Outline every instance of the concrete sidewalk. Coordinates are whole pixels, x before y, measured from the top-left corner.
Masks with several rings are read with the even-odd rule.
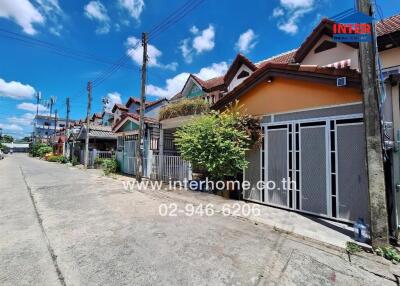
[[[15,155],[7,157],[0,161],[0,227],[1,231],[0,242],[0,285],[62,285],[58,278],[55,266],[52,261],[52,257],[47,244],[45,234],[42,230],[33,204],[30,198],[30,194],[25,184],[23,176],[18,165],[13,163]]]
[[[208,193],[185,190],[169,190],[167,184],[159,193],[169,197],[174,200],[184,201],[198,205],[202,204],[204,206],[211,203],[217,211],[221,212],[225,209],[232,210],[236,208],[242,209],[244,205],[248,204],[252,208],[258,208],[261,214],[246,216],[239,212],[238,216],[248,219],[255,222],[264,224],[282,232],[291,234],[304,239],[312,240],[329,247],[344,250],[347,242],[356,242],[352,239],[353,235],[353,227],[346,224],[295,212],[264,205],[250,202],[227,199],[223,197]],[[122,181],[127,180],[134,180],[133,178],[117,175],[115,178]],[[148,192],[153,192],[153,189],[141,190]],[[369,245],[363,244],[368,249]]]

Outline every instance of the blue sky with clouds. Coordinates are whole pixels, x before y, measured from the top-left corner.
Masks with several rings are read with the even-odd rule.
[[[19,137],[26,135],[32,130],[30,122],[36,109],[33,93],[41,90],[44,101],[52,96],[58,97],[55,107],[63,118],[66,112],[65,101],[68,95],[71,99],[71,118],[78,119],[86,116],[86,83],[98,77],[110,67],[110,62],[115,62],[130,51],[129,56],[121,68],[93,89],[92,112],[102,110],[102,97],[109,95],[112,101],[125,103],[129,96],[138,96],[140,91],[140,76],[141,48],[133,49],[139,40],[142,31],[148,31],[175,10],[185,4],[188,0],[82,0],[78,1],[56,0],[0,0],[0,127],[6,133]],[[161,97],[170,97],[180,90],[189,73],[197,73],[203,80],[224,73],[237,53],[241,52],[255,62],[298,47],[322,17],[333,16],[354,6],[354,0],[254,0],[250,1],[234,0],[206,0],[184,18],[149,41],[149,62],[147,90],[149,100]],[[386,17],[400,12],[399,0],[376,0]],[[47,113],[45,107],[41,106],[42,112]]]

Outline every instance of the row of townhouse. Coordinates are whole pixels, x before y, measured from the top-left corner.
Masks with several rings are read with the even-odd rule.
[[[361,81],[359,72],[358,43],[340,43],[333,40],[332,21],[324,18],[298,48],[255,63],[239,53],[224,76],[203,80],[194,75],[190,75],[182,90],[171,98],[171,103],[184,99],[203,97],[210,103],[212,109],[225,110],[236,99],[246,112],[261,119],[264,138],[261,147],[247,153],[248,168],[243,171],[245,179],[255,183],[260,180],[280,182],[282,178],[289,178],[297,183],[295,189],[253,190],[246,193],[244,198],[248,200],[341,221],[352,222],[362,217],[368,223],[368,202],[367,177],[365,165],[365,151]],[[376,23],[376,30],[383,91],[381,95],[381,107],[386,178],[390,186],[387,193],[389,218],[393,235],[397,231],[400,217],[400,156],[399,152],[400,132],[400,111],[399,96],[400,60],[400,14]],[[160,121],[158,156],[167,157],[176,150],[170,140],[177,129],[194,116],[181,116]],[[178,172],[174,168],[165,171],[178,177],[187,172]],[[165,160],[160,166],[169,166]]]
[[[340,43],[333,40],[332,21],[324,18],[298,48],[258,62],[253,62],[243,55],[238,54],[224,75],[206,81],[191,73],[180,92],[171,96],[170,100],[163,99],[146,103],[144,120],[145,132],[143,145],[144,161],[143,175],[151,178],[165,180],[191,178],[190,165],[181,158],[174,143],[174,132],[197,114],[159,119],[160,110],[187,99],[203,98],[214,110],[226,110],[233,101],[239,101],[245,111],[261,120],[263,144],[247,153],[248,168],[243,171],[243,178],[255,184],[260,180],[280,182],[283,177],[297,182],[293,189],[253,190],[244,193],[244,199],[256,202],[345,222],[353,222],[359,218],[368,222],[368,202],[367,177],[365,165],[365,141],[363,119],[362,94],[357,43]],[[381,107],[384,147],[385,170],[390,187],[387,194],[392,235],[396,233],[400,217],[400,155],[399,151],[400,133],[400,90],[400,14],[376,23],[376,29],[382,81]],[[114,153],[120,164],[122,173],[134,175],[136,171],[135,155],[139,122],[138,110],[140,103],[137,98],[130,97],[126,104],[115,104],[111,111],[93,115],[89,128],[90,152],[95,150]],[[84,140],[87,131],[84,123],[76,122],[76,131],[70,133],[67,140],[72,148],[70,152],[82,158]]]

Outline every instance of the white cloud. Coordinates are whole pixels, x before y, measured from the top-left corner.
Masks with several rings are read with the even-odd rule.
[[[99,1],[90,1],[84,8],[85,16],[92,20],[99,22],[99,25],[96,30],[96,33],[101,34],[105,34],[109,32],[110,30],[110,18],[109,18],[107,10],[103,4]]]
[[[192,26],[189,31],[193,34],[196,35],[193,39],[189,37],[185,39],[180,42],[179,48],[186,63],[191,63],[193,60],[193,56],[194,50],[198,55],[206,51],[209,51],[213,49],[215,45],[215,29],[213,25],[209,25],[209,27],[201,31],[195,26]]]
[[[59,4],[58,0],[36,0],[37,4],[38,4],[38,8],[42,15],[45,15],[47,23],[51,23],[51,27],[49,29],[50,33],[60,37],[63,26],[60,22],[61,22],[61,18],[65,17],[64,16],[64,13]]]
[[[45,21],[45,19],[41,13],[27,0],[0,0],[0,17],[6,18],[12,20],[22,28],[24,32],[30,35],[33,35],[37,33],[36,29],[34,28],[34,24],[43,24]]]
[[[19,100],[32,98],[35,92],[35,90],[32,86],[23,84],[19,82],[13,81],[7,82],[4,80],[0,78],[0,97],[6,97]]]
[[[280,0],[280,7],[276,7],[273,11],[272,17],[278,18],[277,27],[281,30],[288,34],[293,35],[298,32],[298,23],[301,18],[306,14],[310,12],[314,9],[314,0]]]
[[[35,114],[33,113],[26,113],[19,117],[14,116],[7,118],[7,121],[11,124],[13,124],[23,126],[30,126],[35,116]]]
[[[28,111],[32,112],[36,112],[37,106],[36,104],[32,103],[23,102],[23,103],[18,104],[17,107],[19,109]],[[40,112],[44,112],[48,110],[44,105],[40,104],[38,105],[39,111]]]
[[[174,77],[166,80],[166,84],[165,87],[161,87],[155,86],[151,84],[147,85],[146,89],[146,93],[150,95],[154,95],[154,96],[170,98],[180,91],[187,80],[189,73],[180,73]]]
[[[144,2],[144,0],[119,0],[119,5],[127,11],[131,17],[135,19],[136,21],[140,21],[140,17],[145,5]]]
[[[286,8],[291,9],[305,8],[309,8],[313,6],[314,2],[314,0],[280,0],[281,5]]]
[[[149,43],[147,47],[148,61],[148,67],[157,67],[171,70],[175,71],[178,65],[176,62],[174,62],[167,64],[162,64],[158,58],[162,56],[162,52],[154,46]],[[141,40],[133,36],[127,38],[126,44],[128,48],[126,52],[129,57],[137,64],[140,66],[142,65],[143,52],[143,48],[141,44]]]
[[[196,51],[198,55],[199,54],[203,52],[212,50],[214,48],[215,44],[214,40],[215,36],[215,28],[211,25],[209,25],[209,27],[201,32],[201,34],[197,36],[193,39],[193,47]]]
[[[22,132],[23,130],[24,129],[20,126],[16,124],[4,124],[0,123],[0,128],[2,128],[3,133],[7,133]]]
[[[121,104],[122,102],[120,93],[116,92],[109,92],[106,97],[108,97],[109,101],[109,102],[106,106],[106,110],[109,111],[112,109],[115,104]]]
[[[215,77],[220,76],[226,73],[229,67],[227,63],[224,61],[223,61],[219,63],[214,63],[210,66],[201,68],[201,69],[198,73],[194,74],[200,78],[200,79],[207,80]]]
[[[272,16],[275,17],[283,16],[284,14],[284,10],[282,8],[278,7],[277,7],[273,9],[273,13]]]
[[[200,31],[199,30],[195,25],[191,27],[193,28],[190,29],[190,31],[192,34],[196,34]]]
[[[254,48],[257,43],[256,38],[257,40],[258,35],[256,35],[252,29],[248,29],[247,31],[240,35],[239,39],[238,40],[235,45],[236,49],[241,52],[246,53],[247,53],[252,49]]]
[[[147,94],[155,96],[162,97],[170,98],[177,93],[181,91],[188,78],[190,74],[185,72],[179,74],[172,78],[166,80],[166,83],[164,87],[161,87],[150,84],[146,87]],[[195,75],[204,80],[207,80],[211,78],[225,74],[228,68],[228,64],[224,61],[219,63],[213,63],[211,66],[202,68],[199,72],[195,74]]]
[[[191,63],[193,60],[193,55],[192,50],[189,46],[190,37],[186,39],[182,40],[180,45],[179,47],[180,51],[181,49],[182,55],[186,63]]]

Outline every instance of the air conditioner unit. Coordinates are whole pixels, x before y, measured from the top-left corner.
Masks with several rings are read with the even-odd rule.
[[[337,78],[337,86],[339,87],[346,86],[347,84],[347,78],[345,77],[339,77],[341,78]]]

